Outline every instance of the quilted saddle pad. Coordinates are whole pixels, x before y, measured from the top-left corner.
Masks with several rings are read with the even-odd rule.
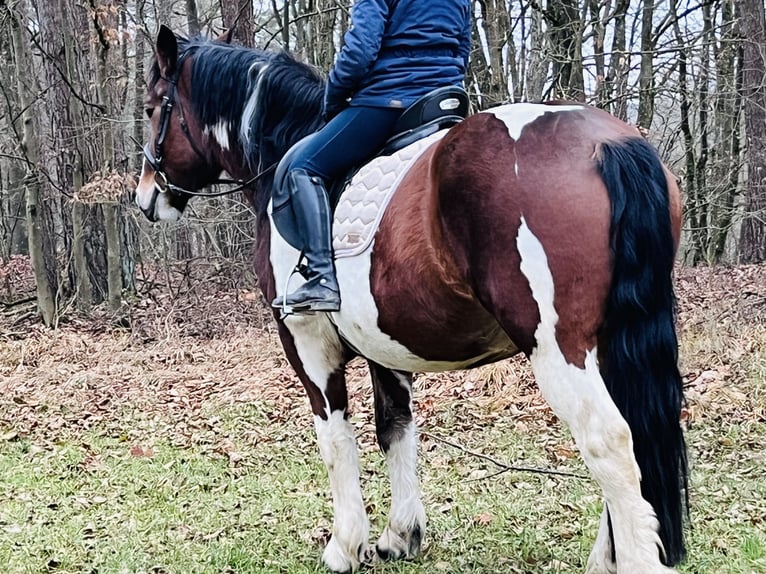
[[[333,228],[333,246],[336,258],[355,256],[368,248],[375,234],[388,203],[411,166],[431,144],[441,139],[449,131],[445,129],[419,140],[389,156],[379,156],[363,166],[354,176],[340,197],[335,210]]]

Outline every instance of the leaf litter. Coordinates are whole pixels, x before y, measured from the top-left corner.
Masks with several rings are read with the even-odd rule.
[[[133,456],[152,456],[151,440],[168,439],[177,444],[212,443],[212,448],[236,460],[238,456],[233,446],[224,444],[218,422],[209,418],[210,405],[268,403],[270,421],[278,421],[310,416],[304,392],[282,352],[268,308],[255,290],[227,288],[224,282],[196,280],[195,287],[179,294],[155,287],[123,311],[120,321],[100,307],[88,315],[70,315],[53,331],[30,322],[23,338],[0,336],[0,441],[32,437],[56,440],[65,435],[81,435],[94,428],[128,434]],[[709,268],[677,268],[676,279],[680,338],[693,342],[682,346],[682,367],[688,402],[684,416],[689,421],[733,416],[740,420],[766,421],[763,392],[742,384],[744,359],[766,355],[766,265]],[[556,423],[556,418],[540,394],[525,361],[518,357],[476,369],[446,374],[416,374],[416,419],[421,426],[450,407],[461,406],[454,421],[456,432],[483,425],[488,420],[509,420],[519,431],[538,433]],[[352,420],[362,434],[362,447],[375,448],[372,395],[365,362],[356,358],[348,368],[348,385],[355,411]],[[138,412],[149,423],[144,434],[137,428],[124,429],[123,418],[126,412]],[[549,447],[551,460],[570,458],[573,444],[557,442]],[[14,273],[24,266],[13,260]]]

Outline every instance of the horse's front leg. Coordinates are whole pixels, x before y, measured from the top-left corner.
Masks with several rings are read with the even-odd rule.
[[[419,488],[416,465],[417,459],[417,442],[411,402],[412,374],[393,371],[370,361],[369,366],[374,389],[377,438],[386,458],[390,477],[392,497],[388,523],[376,546],[377,553],[383,560],[391,560],[414,557],[419,554],[422,539],[425,534],[426,519]]]
[[[313,413],[320,452],[328,472],[332,495],[334,515],[332,535],[323,553],[323,562],[332,572],[350,572],[356,570],[367,555],[369,546],[369,523],[361,493],[356,439],[352,427],[348,421],[348,402],[345,378],[345,368],[349,355],[326,316],[320,314],[312,317],[289,317],[280,327],[280,334],[287,356],[307,391]]]

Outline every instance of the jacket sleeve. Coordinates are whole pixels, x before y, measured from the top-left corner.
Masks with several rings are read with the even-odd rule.
[[[325,109],[336,109],[345,107],[347,99],[351,96],[377,59],[390,11],[387,0],[357,0],[353,6],[351,26],[344,37],[344,45],[329,75],[325,95]]]
[[[470,7],[466,15],[466,19],[463,31],[461,35],[458,50],[458,55],[461,59],[463,63],[463,74],[467,73],[472,40],[472,33],[473,11]]]

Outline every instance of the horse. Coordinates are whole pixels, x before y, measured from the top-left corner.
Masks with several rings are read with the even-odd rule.
[[[684,530],[688,521],[687,458],[680,414],[684,398],[679,370],[672,271],[680,233],[680,195],[676,180],[638,130],[598,109],[584,105],[553,102],[508,104],[480,112],[433,136],[401,176],[368,245],[354,255],[335,260],[342,301],[340,312],[307,316],[275,314],[281,345],[309,397],[320,453],[328,473],[334,516],[332,533],[321,558],[331,572],[350,572],[372,559],[411,559],[419,554],[427,523],[416,470],[417,434],[412,407],[413,372],[468,369],[525,353],[544,399],[569,428],[589,470],[602,490],[604,505],[596,539],[585,569],[590,574],[668,574],[685,556]],[[323,75],[286,52],[250,49],[204,38],[187,39],[162,26],[156,41],[156,56],[148,76],[145,106],[152,127],[135,200],[150,220],[179,218],[191,196],[200,194],[224,172],[232,176],[252,204],[257,223],[254,265],[266,301],[282,294],[300,254],[275,229],[270,208],[275,166],[295,142],[321,127]],[[358,355],[367,360],[372,381],[377,439],[386,461],[392,485],[387,526],[373,547],[360,485],[357,447],[349,413],[344,366]]]

